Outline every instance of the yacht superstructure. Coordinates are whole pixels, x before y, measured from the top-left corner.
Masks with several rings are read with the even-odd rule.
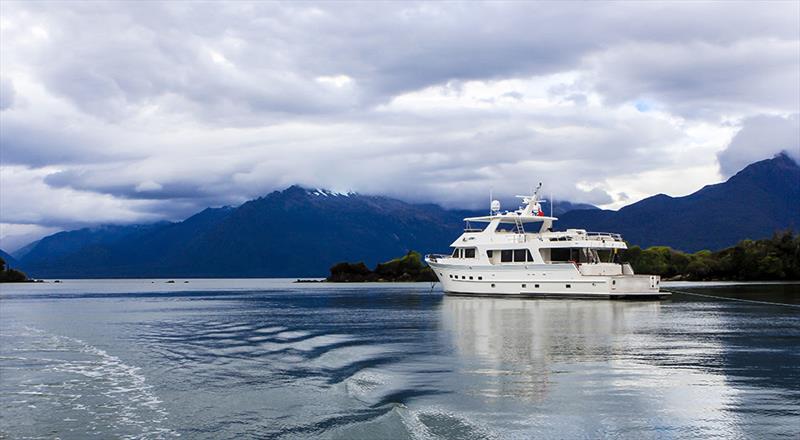
[[[568,229],[564,231],[553,231],[553,222],[558,219],[544,214],[538,194],[541,183],[532,196],[516,196],[524,203],[518,210],[501,212],[499,202],[492,200],[490,216],[464,218],[467,225],[462,235],[450,245],[454,249],[451,255],[427,255],[425,259],[440,280],[446,293],[458,295],[606,298],[625,297],[645,297],[656,298],[667,295],[659,291],[660,277],[653,275],[635,275],[630,264],[618,262],[618,252],[628,247],[619,234],[590,232],[580,229]],[[472,228],[476,224],[485,224],[485,228]]]

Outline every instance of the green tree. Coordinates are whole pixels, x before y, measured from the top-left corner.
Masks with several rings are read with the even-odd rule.
[[[22,272],[14,269],[8,268],[6,263],[4,259],[0,257],[0,283],[5,282],[23,282],[28,281],[28,277]]]

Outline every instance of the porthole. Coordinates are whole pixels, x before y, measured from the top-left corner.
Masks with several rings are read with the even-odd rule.
[[[495,285],[494,282],[493,284],[492,282],[491,287],[493,287],[494,289]]]
[[[467,277],[462,275],[461,279],[462,277],[462,281],[463,280],[467,279],[465,278]]]
[[[482,280],[482,276],[478,276],[478,280]]]
[[[473,276],[469,276],[469,279],[472,280],[473,280]]]
[[[566,288],[571,288],[571,285],[570,284],[566,284]]]
[[[526,288],[526,284],[522,284],[522,286],[521,284],[522,288]]]
[[[534,286],[535,288],[539,288],[539,284],[535,284]]]

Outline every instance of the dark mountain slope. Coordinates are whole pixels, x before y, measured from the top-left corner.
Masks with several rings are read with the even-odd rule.
[[[620,232],[630,243],[642,246],[663,245],[690,252],[705,249],[715,250],[730,246],[745,238],[757,239],[769,236],[776,230],[791,228],[797,229],[800,224],[800,167],[784,153],[771,159],[758,162],[750,165],[723,183],[707,186],[688,196],[675,198],[660,194],[625,207],[618,211],[598,210],[580,210],[565,213],[555,225],[560,229],[573,227],[599,231]]]
[[[163,269],[170,264],[170,260],[177,250],[183,247],[198,234],[222,220],[231,212],[231,207],[213,209],[209,208],[181,222],[175,223],[163,222],[149,225],[108,226],[61,232],[44,238],[19,260],[21,266],[40,277],[85,277],[170,276]]]
[[[0,249],[0,258],[2,258],[5,262],[7,267],[14,268],[18,267],[18,261],[11,255]]]
[[[305,276],[324,275],[333,263],[354,259],[363,260],[370,265],[413,249],[421,249],[426,251],[445,250],[460,230],[463,212],[447,211],[435,205],[414,205],[390,198],[352,194],[343,195],[319,190],[313,191],[294,186],[282,192],[274,192],[265,197],[245,203],[222,222],[193,241],[184,251],[185,266],[175,268],[181,273],[197,272],[217,276]]]
[[[20,262],[24,268],[39,277],[143,277],[212,276],[225,277],[248,276],[325,276],[333,263],[359,258],[372,265],[413,249],[446,251],[449,244],[460,232],[463,217],[475,214],[467,211],[449,211],[435,205],[415,205],[384,197],[332,193],[294,187],[248,202],[237,208],[208,209],[182,222],[140,226],[113,226],[58,233],[41,240]]]

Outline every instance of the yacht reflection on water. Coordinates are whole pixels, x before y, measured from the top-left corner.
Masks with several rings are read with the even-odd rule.
[[[775,436],[797,437],[794,429],[800,409],[795,375],[786,366],[796,364],[797,356],[785,341],[797,333],[796,316],[784,310],[732,303],[679,303],[444,297],[441,308],[442,336],[455,353],[457,369],[463,375],[458,386],[474,407],[490,408],[497,413],[531,414],[529,420],[543,435],[554,437],[617,436],[637,430],[658,435],[663,427],[682,427],[682,433],[693,437],[760,438]],[[762,408],[763,424],[736,423],[752,415],[752,408]]]
[[[453,335],[454,343],[461,355],[478,357],[503,362],[532,364],[539,362],[592,360],[599,356],[605,357],[613,353],[615,335],[624,335],[630,330],[629,315],[636,315],[637,320],[647,315],[654,320],[662,304],[655,302],[590,301],[572,300],[547,300],[444,297],[442,309],[444,326]]]
[[[475,384],[484,388],[476,392],[488,397],[497,397],[508,395],[530,399],[543,398],[551,375],[563,365],[581,362],[604,362],[617,351],[627,351],[619,337],[631,331],[629,320],[633,314],[636,320],[655,320],[662,304],[655,302],[587,301],[575,300],[547,300],[444,297],[442,307],[442,323],[456,351],[473,374],[489,379],[489,383]]]

